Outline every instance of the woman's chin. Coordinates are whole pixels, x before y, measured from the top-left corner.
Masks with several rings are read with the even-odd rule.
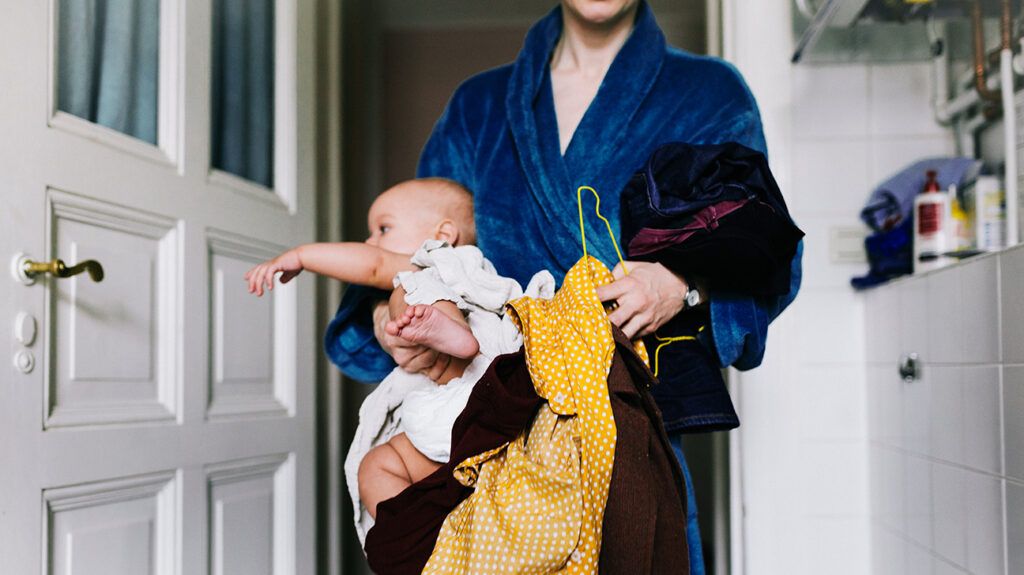
[[[572,16],[582,24],[595,27],[603,27],[614,26],[634,12],[637,4],[637,0],[563,0],[563,5]]]

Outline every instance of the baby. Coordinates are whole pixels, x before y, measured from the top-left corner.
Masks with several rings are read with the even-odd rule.
[[[458,306],[450,301],[439,301],[434,304],[409,306],[405,303],[403,287],[393,284],[397,273],[420,269],[409,260],[427,239],[441,240],[452,246],[471,245],[475,242],[472,195],[456,182],[438,178],[405,181],[383,192],[371,206],[368,216],[370,235],[365,242],[321,243],[302,245],[254,267],[245,274],[250,292],[262,297],[265,289],[273,289],[274,274],[281,272],[280,283],[287,283],[305,269],[346,282],[393,291],[389,304],[392,320],[385,326],[388,333],[431,348],[456,358],[472,358],[478,351],[478,344]],[[437,382],[443,384],[460,374],[467,362],[456,362]]]
[[[360,410],[360,426],[345,464],[350,483],[358,482],[358,490],[350,489],[355,501],[357,530],[361,539],[376,513],[377,503],[395,496],[411,484],[429,475],[448,459],[452,424],[468,400],[469,392],[495,356],[516,351],[522,342],[518,332],[504,316],[504,304],[525,293],[516,281],[499,276],[476,247],[472,197],[465,188],[449,180],[433,178],[408,181],[384,191],[371,206],[368,217],[370,236],[364,243],[328,243],[301,245],[253,268],[245,275],[250,292],[259,296],[273,287],[275,273],[281,272],[280,283],[287,283],[304,269],[351,283],[393,291],[389,301],[390,319],[385,328],[388,333],[452,356],[453,360],[437,382],[396,368],[366,400]],[[526,293],[538,297],[551,297],[555,280],[545,271],[532,279]],[[358,464],[358,474],[348,473]]]

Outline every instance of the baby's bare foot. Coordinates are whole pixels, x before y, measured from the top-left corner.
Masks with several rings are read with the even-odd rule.
[[[409,324],[411,320],[410,311],[415,306],[409,306],[403,314],[403,315],[393,320],[388,321],[385,325],[385,331],[390,335],[395,336],[399,336],[401,330]]]
[[[460,358],[471,358],[479,352],[479,343],[468,328],[429,305],[414,305],[408,307],[403,315],[394,321],[398,336],[411,342],[418,343],[445,354]]]

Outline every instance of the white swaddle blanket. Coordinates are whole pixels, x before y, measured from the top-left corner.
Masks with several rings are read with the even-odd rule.
[[[443,241],[429,240],[410,259],[423,270],[399,273],[394,283],[406,291],[405,301],[408,305],[429,304],[443,300],[454,302],[466,315],[467,321],[480,346],[480,351],[461,376],[441,386],[422,375],[409,373],[396,367],[363,402],[359,412],[359,424],[345,460],[345,475],[353,505],[356,531],[362,545],[373,520],[359,498],[358,475],[359,465],[368,451],[403,431],[420,453],[437,462],[448,462],[452,428],[455,420],[462,411],[474,386],[496,356],[517,351],[522,345],[521,333],[504,314],[504,306],[509,301],[525,295],[536,298],[552,298],[556,282],[549,272],[543,271],[534,275],[525,292],[515,280],[499,276],[492,265],[475,246],[452,247]]]

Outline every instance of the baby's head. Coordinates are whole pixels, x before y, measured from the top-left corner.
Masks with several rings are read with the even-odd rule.
[[[473,198],[469,191],[454,181],[441,178],[425,178],[402,182],[383,192],[374,202],[369,211],[368,222],[370,234],[365,243],[398,253],[412,254],[428,239],[446,240],[450,245],[465,245],[475,243],[475,227],[473,211]]]

